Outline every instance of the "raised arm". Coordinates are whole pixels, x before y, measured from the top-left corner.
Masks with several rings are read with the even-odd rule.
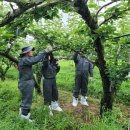
[[[34,57],[25,57],[23,60],[24,64],[28,65],[32,65],[35,64],[40,61],[45,59],[47,53],[46,52],[42,52],[44,53],[41,53],[38,55]]]
[[[57,74],[60,70],[60,67],[57,59],[53,59],[53,60],[52,64],[56,71]]]
[[[60,66],[58,64],[56,67],[56,72],[58,73],[60,70]]]
[[[48,59],[46,58],[44,59],[43,60],[43,66],[42,64],[43,68],[47,68],[49,64]]]

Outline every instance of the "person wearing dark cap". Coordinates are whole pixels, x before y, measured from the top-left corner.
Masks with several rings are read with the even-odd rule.
[[[93,65],[84,55],[79,52],[75,52],[73,58],[75,65],[76,69],[75,70],[75,85],[73,95],[73,100],[72,104],[75,108],[78,104],[78,97],[81,90],[81,98],[80,103],[83,105],[88,106],[87,100],[85,99],[87,99],[86,94],[87,96],[87,91],[88,79],[89,75],[91,80],[93,76]]]
[[[45,52],[41,53],[38,55],[34,57],[33,58],[33,54],[34,48],[29,47],[31,46],[27,46],[23,48],[22,49],[22,53],[20,55],[20,60],[18,64],[19,76],[18,86],[20,90],[21,94],[22,101],[21,102],[19,113],[19,114],[21,118],[29,120],[29,122],[33,121],[30,119],[30,109],[32,104],[32,100],[34,87],[34,80],[32,66],[33,65],[42,60],[46,57],[47,53],[51,52],[51,50],[45,50]]]

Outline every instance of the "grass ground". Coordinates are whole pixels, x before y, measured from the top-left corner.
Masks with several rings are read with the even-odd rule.
[[[100,99],[102,92],[102,90],[100,78],[97,68],[95,68],[94,73],[94,80],[89,83],[88,100],[90,106],[88,107],[83,107],[79,102],[78,107],[74,108],[73,108],[71,104],[72,100],[72,92],[74,84],[74,66],[73,62],[69,61],[70,62],[63,61],[61,62],[60,63],[61,67],[61,71],[60,72],[57,76],[57,82],[59,90],[59,102],[64,111],[64,112],[60,113],[54,112],[54,116],[52,117],[48,116],[48,111],[44,105],[43,104],[43,97],[38,95],[35,91],[34,94],[33,103],[31,111],[31,116],[35,121],[31,124],[23,120],[22,120],[18,117],[18,113],[20,101],[20,95],[19,91],[17,87],[17,79],[18,75],[17,71],[12,68],[7,75],[8,79],[4,82],[0,82],[0,130],[124,130],[122,129],[127,130],[130,126],[130,117],[129,112],[130,114],[130,108],[128,103],[124,105],[123,101],[128,102],[127,98],[122,100],[119,95],[115,104],[114,103],[114,108],[112,113],[105,113],[105,114],[102,119],[100,118],[99,113],[100,103]],[[128,81],[123,83],[123,86],[121,86],[121,90],[119,92],[120,95],[125,95],[129,89],[128,88],[130,82]]]

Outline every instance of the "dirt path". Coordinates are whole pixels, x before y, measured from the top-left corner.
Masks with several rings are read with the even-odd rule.
[[[73,107],[72,105],[72,101],[73,97],[72,98],[72,93],[67,91],[61,90],[59,92],[60,97],[59,100],[60,104],[64,111],[68,112],[72,114],[73,114],[74,117],[78,117],[81,118],[86,121],[90,121],[90,118],[99,118],[100,112],[100,103],[99,99],[90,98],[89,96],[88,100],[89,106],[87,107],[80,104],[80,102],[79,102],[77,107]],[[130,107],[126,106],[122,104],[115,104],[114,106],[119,108],[121,111],[124,117],[128,117],[126,118],[130,119]]]
[[[79,103],[81,102],[79,102],[77,107],[73,107],[72,104],[72,93],[60,90],[59,92],[60,98],[59,102],[64,111],[69,112],[73,117],[77,119],[77,118],[82,119],[86,122],[90,122],[93,120],[91,119],[96,117],[98,118],[100,114],[100,105],[98,101],[99,100],[88,99],[89,106],[84,106]]]

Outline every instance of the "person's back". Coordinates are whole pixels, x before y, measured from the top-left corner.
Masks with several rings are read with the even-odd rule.
[[[42,73],[44,78],[47,79],[55,79],[56,75],[59,71],[60,67],[55,64],[52,62],[49,64],[48,65],[48,61],[44,61],[42,68]]]
[[[76,69],[76,73],[81,72],[79,73],[84,73],[84,71],[87,75],[88,74],[90,67],[90,65],[92,65],[87,59],[86,57],[79,55],[78,55],[77,59],[78,57],[78,61],[79,62],[75,63]]]
[[[75,106],[77,106],[78,102],[78,97],[81,89],[81,101],[80,101],[82,105],[84,105],[88,106],[88,103],[86,101],[87,87],[88,83],[88,79],[89,75],[91,77],[93,77],[93,65],[86,57],[82,55],[78,52],[76,52],[73,57],[73,59],[75,63],[75,86],[73,94],[74,98],[73,96],[73,101],[72,105]]]
[[[88,60],[85,56],[81,55],[77,52],[76,52],[73,57],[73,59],[75,63],[75,68],[76,74],[86,74],[88,76],[89,73],[92,78],[93,75],[93,71],[92,73],[93,69],[93,64],[89,61]]]
[[[55,60],[52,53],[50,54],[45,58],[47,59],[44,59],[42,68],[43,82],[43,89],[44,103],[45,105],[49,105],[50,113],[51,116],[53,114],[51,110],[52,109],[58,111],[62,111],[62,110],[59,106],[57,100],[58,102],[58,91],[56,83],[56,74],[59,72],[60,68],[56,59]]]

